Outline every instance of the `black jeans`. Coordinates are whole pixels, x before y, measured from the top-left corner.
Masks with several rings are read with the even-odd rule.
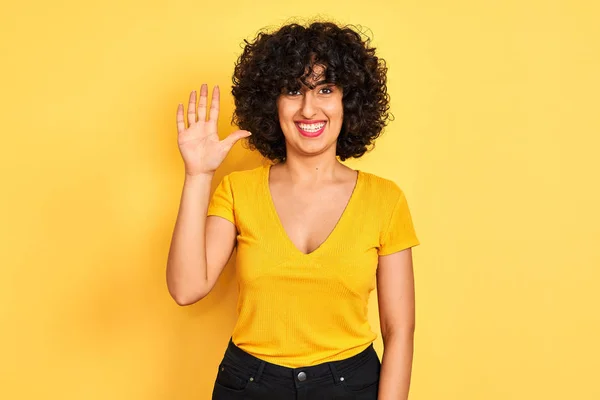
[[[377,400],[379,377],[381,363],[372,345],[360,353],[344,360],[324,363],[310,367],[290,368],[263,361],[247,353],[238,347],[230,340],[217,374],[212,396],[212,400]]]

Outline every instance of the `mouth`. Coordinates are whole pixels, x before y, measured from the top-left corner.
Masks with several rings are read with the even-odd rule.
[[[294,122],[300,134],[306,137],[312,137],[310,138],[318,137],[324,130],[326,125],[326,121],[321,121],[317,122],[311,123]]]

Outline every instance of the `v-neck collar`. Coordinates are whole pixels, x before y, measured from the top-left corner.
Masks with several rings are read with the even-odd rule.
[[[362,183],[363,177],[363,172],[357,169],[357,176],[355,185],[348,201],[340,217],[334,226],[332,230],[321,244],[310,253],[304,253],[293,243],[286,231],[277,212],[271,193],[269,182],[271,165],[269,164],[263,168],[263,173],[262,186],[267,198],[269,211],[271,217],[274,221],[280,234],[285,240],[286,244],[290,247],[293,252],[303,257],[312,257],[323,251],[335,238],[336,232],[343,228],[342,226],[348,218],[347,214],[349,214]]]

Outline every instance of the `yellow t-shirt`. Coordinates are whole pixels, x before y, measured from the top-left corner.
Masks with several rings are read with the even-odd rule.
[[[376,334],[371,330],[367,315],[369,295],[376,286],[376,271],[378,264],[378,256],[390,254],[419,244],[403,191],[394,182],[359,170],[356,185],[344,212],[334,229],[324,243],[310,254],[303,254],[289,239],[275,210],[268,185],[270,164],[249,170],[233,172],[223,178],[212,197],[208,209],[208,215],[216,215],[231,221],[237,228],[236,273],[239,285],[238,318],[231,338],[238,347],[260,359],[276,364],[294,368],[344,359],[360,353],[375,340]]]

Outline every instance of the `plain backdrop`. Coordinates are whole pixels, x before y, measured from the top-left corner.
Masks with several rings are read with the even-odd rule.
[[[29,1],[3,3],[0,15],[0,174],[0,399],[120,400],[209,399],[220,358],[234,326],[237,290],[233,258],[212,293],[195,306],[178,307],[168,294],[165,281],[166,259],[185,172],[176,144],[175,113],[177,105],[204,82],[222,87],[220,134],[223,138],[236,128],[229,125],[233,103],[230,92],[232,70],[244,39],[252,39],[261,27],[274,28],[293,18],[326,18],[361,26],[388,64],[392,112],[395,118],[369,154],[346,165],[392,179],[405,191],[421,245],[414,249],[417,313],[411,400],[599,400],[598,377],[600,370],[600,248],[600,117],[600,31],[598,3],[590,0],[469,1],[463,0],[282,2],[274,0],[240,1]],[[237,143],[216,175],[213,188],[226,172],[257,167],[261,158]],[[375,292],[370,301],[370,322],[379,334]],[[379,338],[375,347],[381,356],[382,344]]]

